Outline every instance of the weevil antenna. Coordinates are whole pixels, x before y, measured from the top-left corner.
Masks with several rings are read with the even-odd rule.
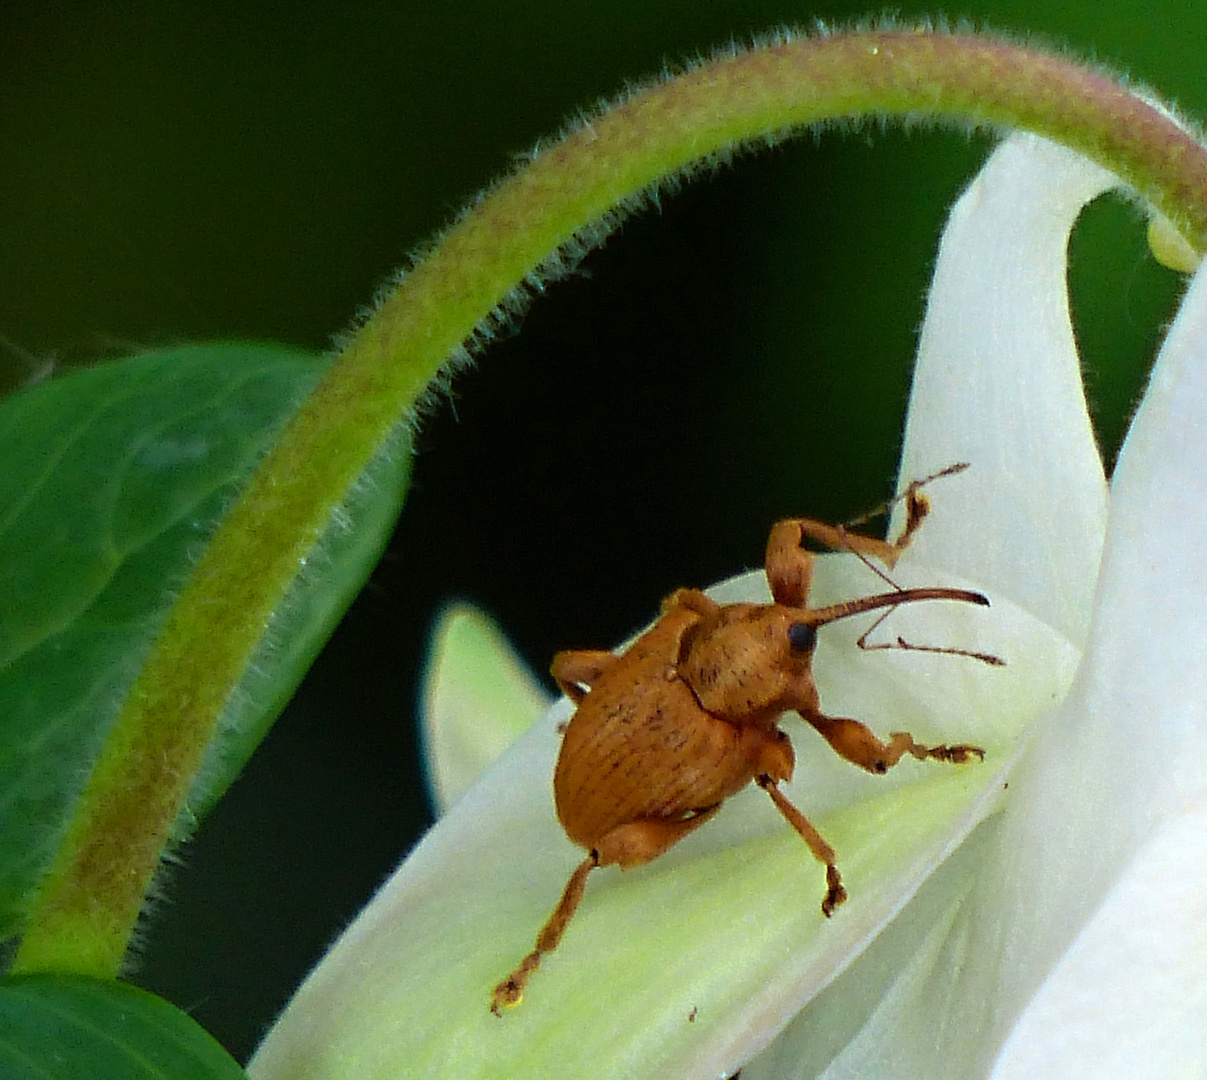
[[[928,600],[953,600],[988,607],[991,603],[983,594],[968,590],[939,587],[923,587],[873,595],[842,603],[806,611],[804,618],[799,620],[815,627],[872,610],[885,609],[872,625],[858,640],[859,648],[870,651],[890,649],[963,656],[983,662],[991,666],[1003,666],[1005,661],[992,654],[941,646],[915,645],[899,637],[894,644],[867,645],[867,639],[895,609],[903,604]]]

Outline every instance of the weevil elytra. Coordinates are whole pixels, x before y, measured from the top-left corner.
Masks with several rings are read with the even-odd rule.
[[[930,510],[922,485],[967,468],[961,463],[909,485],[900,497],[907,511],[903,533],[891,543],[807,518],[781,520],[771,529],[764,566],[774,602],[719,604],[697,589],[679,589],[664,601],[660,619],[619,656],[609,651],[565,651],[554,656],[551,674],[577,708],[565,729],[554,777],[555,809],[568,838],[589,852],[570,877],[558,905],[538,935],[534,948],[493,992],[491,1011],[516,1004],[542,957],[556,948],[582,897],[588,875],[594,868],[612,865],[625,869],[652,861],[713,817],[726,799],[753,781],[762,788],[826,870],[826,891],[820,908],[827,917],[846,899],[833,848],[777,787],[793,777],[794,747],[777,723],[786,711],[796,711],[844,759],[872,773],[883,774],[905,755],[960,764],[984,755],[973,745],[920,745],[906,732],[893,732],[885,743],[860,721],[822,713],[811,667],[820,626],[865,612],[927,600],[951,600],[987,606],[990,601],[979,593],[954,588],[901,588],[819,608],[807,604],[815,557],[801,546],[804,540],[878,561],[891,570]],[[950,648],[915,646],[900,639],[891,647],[958,654],[997,664],[997,657]]]

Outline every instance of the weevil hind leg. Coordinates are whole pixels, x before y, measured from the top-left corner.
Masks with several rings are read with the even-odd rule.
[[[581,902],[589,872],[599,866],[618,865],[623,869],[643,864],[656,858],[712,817],[721,808],[718,804],[698,811],[689,817],[673,820],[637,820],[612,829],[572,874],[555,909],[538,935],[533,949],[509,976],[497,985],[492,994],[491,1011],[499,1017],[503,1009],[515,1006],[521,1001],[526,983],[539,966],[543,957],[557,948],[568,925]]]
[[[542,957],[555,949],[582,899],[588,875],[599,863],[596,853],[592,852],[575,870],[569,879],[557,906],[539,933],[533,950],[526,956],[512,973],[495,987],[492,995],[491,1012],[501,1017],[503,1008],[518,1005],[522,998],[525,985],[540,964]]]
[[[663,854],[685,837],[703,825],[719,811],[721,803],[692,812],[691,816],[674,819],[641,819],[618,826],[609,831],[598,844],[595,853],[601,866],[618,865],[623,870],[648,863]]]
[[[851,718],[829,717],[817,712],[801,711],[802,717],[824,737],[834,751],[846,760],[874,774],[883,774],[893,767],[907,754],[919,760],[932,759],[957,764],[968,763],[973,757],[984,759],[984,748],[967,744],[924,746],[916,742],[908,732],[894,732],[887,743],[881,740],[864,724]]]
[[[801,812],[779,789],[774,779],[766,775],[756,777],[756,782],[766,791],[779,811],[805,842],[816,859],[826,866],[827,892],[820,907],[824,916],[830,917],[836,907],[843,903],[847,898],[836,863],[836,853],[807,818]]]

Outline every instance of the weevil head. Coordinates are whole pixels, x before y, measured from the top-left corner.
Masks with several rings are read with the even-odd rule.
[[[707,712],[740,726],[755,725],[770,726],[783,711],[799,707],[802,701],[816,702],[811,666],[817,640],[817,626],[802,610],[778,604],[762,605],[736,604],[722,607],[715,616],[703,620],[684,635],[676,669]]]

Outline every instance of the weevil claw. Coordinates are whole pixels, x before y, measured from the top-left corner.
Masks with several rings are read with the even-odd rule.
[[[837,867],[831,864],[827,866],[827,894],[822,903],[821,909],[824,916],[830,919],[835,908],[845,902],[847,898],[847,894],[840,877]]]

